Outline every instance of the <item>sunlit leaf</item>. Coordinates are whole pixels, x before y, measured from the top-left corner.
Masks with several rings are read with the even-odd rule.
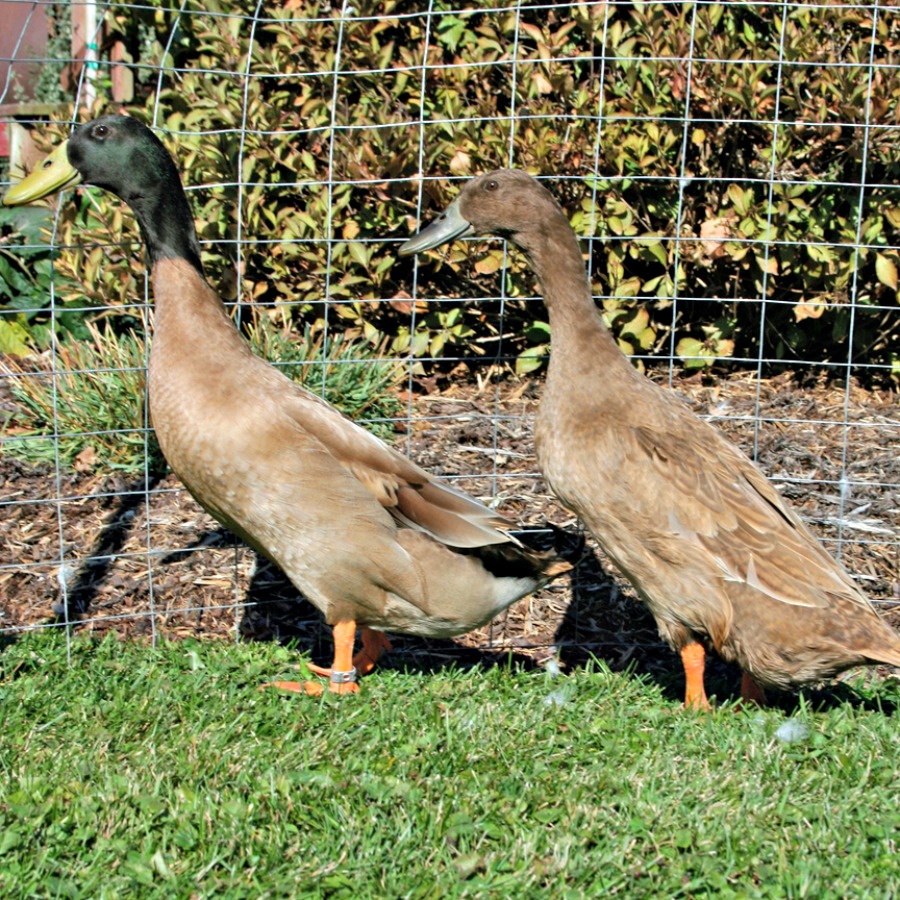
[[[22,357],[28,356],[32,351],[29,345],[29,332],[18,322],[2,318],[0,322],[0,353]]]
[[[898,288],[898,271],[897,266],[893,259],[881,253],[877,253],[875,265],[876,275],[879,281],[896,292]]]

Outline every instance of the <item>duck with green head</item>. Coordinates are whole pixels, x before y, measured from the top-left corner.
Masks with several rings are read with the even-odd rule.
[[[34,172],[3,197],[5,205],[25,204],[82,182],[112,191],[133,209],[147,247],[155,304],[154,330],[149,363],[149,398],[152,422],[167,462],[198,502],[222,524],[283,569],[298,589],[323,612],[335,635],[333,667],[311,669],[328,677],[331,692],[357,692],[356,675],[370,670],[388,643],[384,630],[441,638],[478,628],[516,600],[572,567],[555,553],[529,550],[510,534],[511,523],[473,499],[433,480],[425,471],[253,354],[204,276],[191,210],[174,162],[158,138],[135,118],[109,115],[82,125]],[[323,690],[317,682],[275,682],[284,689],[316,694]],[[357,626],[361,626],[362,650],[353,655]]]

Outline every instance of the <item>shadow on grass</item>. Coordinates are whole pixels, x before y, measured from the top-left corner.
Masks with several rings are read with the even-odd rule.
[[[664,700],[677,708],[683,701],[684,681],[680,659],[658,636],[654,619],[630,591],[626,593],[605,573],[596,554],[589,553],[570,575],[573,599],[556,631],[548,631],[542,654],[507,648],[469,647],[451,639],[429,639],[390,633],[393,651],[379,662],[379,667],[429,675],[452,668],[464,671],[514,666],[523,671],[541,670],[553,644],[562,667],[571,673],[599,660],[613,672],[631,673],[658,687]],[[279,569],[260,556],[247,595],[247,605],[239,628],[244,638],[251,641],[277,641],[311,654],[313,660],[326,666],[331,665],[333,648],[330,629],[317,609],[302,596]],[[899,705],[878,695],[869,697],[847,684],[840,683],[820,689],[806,689],[797,693],[770,693],[769,705],[790,715],[804,708],[822,712],[844,705],[894,715]],[[706,686],[715,705],[736,704],[740,696],[740,670],[710,654],[707,658]]]
[[[865,689],[858,689],[845,682],[839,682],[820,688],[804,688],[796,693],[780,692],[768,692],[768,707],[779,709],[789,716],[803,709],[818,713],[823,713],[846,705],[855,709],[880,713],[891,718],[900,711],[900,700],[893,700],[877,694],[868,693]]]
[[[0,634],[0,654],[1,654],[10,647],[16,644],[19,639],[19,634],[15,633],[9,634]]]
[[[683,701],[683,673],[679,657],[659,639],[654,619],[628,586],[621,588],[604,570],[596,553],[588,552],[569,575],[572,597],[561,622],[523,643],[523,649],[468,646],[454,639],[429,639],[406,635],[389,634],[394,650],[378,666],[429,675],[452,667],[463,671],[514,666],[525,671],[539,670],[553,653],[565,671],[575,671],[596,660],[617,673],[631,673],[657,686],[664,700],[677,707]],[[318,610],[302,596],[277,567],[260,555],[244,601],[240,632],[247,641],[277,641],[310,653],[314,661],[331,665],[333,648],[330,631]],[[68,593],[68,610],[60,610],[48,625],[76,624],[86,614],[116,555],[125,544],[138,511],[160,479],[154,476],[146,486],[142,480],[116,495],[114,507]],[[769,693],[769,705],[790,715],[803,708],[824,712],[844,705],[894,716],[900,703],[843,682],[795,693]],[[706,690],[716,704],[735,704],[739,698],[740,669],[707,655]],[[239,541],[222,527],[159,559],[162,565],[175,563],[212,544],[229,545]],[[16,641],[16,635],[0,636],[0,652]]]

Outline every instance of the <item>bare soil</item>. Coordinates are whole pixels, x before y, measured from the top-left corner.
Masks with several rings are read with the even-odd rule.
[[[0,454],[0,639],[28,628],[70,626],[85,634],[291,641],[327,663],[331,640],[320,616],[271,565],[237,542],[200,508],[171,474],[154,484],[100,471],[55,473]],[[895,627],[900,627],[900,408],[896,394],[834,384],[799,384],[789,373],[762,382],[742,374],[716,382],[698,377],[677,379],[676,391],[698,414],[710,416],[723,432],[750,453],[861,584]],[[575,572],[514,606],[487,627],[449,642],[396,637],[389,664],[426,669],[447,664],[489,663],[512,658],[534,666],[555,655],[563,665],[577,666],[593,654],[617,670],[629,666],[665,683],[677,683],[678,660],[658,639],[652,618],[634,598],[633,591],[589,541],[591,552]],[[550,496],[535,467],[531,428],[541,389],[540,379],[480,385],[458,379],[412,398],[408,430],[397,435],[397,445],[434,474],[453,478],[460,488],[480,498],[498,497],[500,511],[530,530],[549,522],[575,532],[578,522]],[[735,675],[722,669],[728,692]]]

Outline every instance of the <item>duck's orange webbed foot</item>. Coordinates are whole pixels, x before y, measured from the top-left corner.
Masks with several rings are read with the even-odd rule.
[[[340,694],[359,693],[357,677],[370,673],[382,654],[391,650],[391,645],[385,633],[363,626],[360,634],[362,646],[357,655],[352,655],[356,632],[356,621],[344,621],[333,626],[335,652],[333,666],[328,668],[310,663],[306,666],[312,673],[327,678],[329,692]],[[280,681],[264,684],[261,688],[272,687],[282,690],[314,696],[320,696],[325,690],[323,685],[310,681],[299,682]]]
[[[340,694],[358,693],[360,689],[357,683],[359,673],[355,665],[346,671],[319,666],[308,662],[306,667],[314,674],[319,675],[328,679],[328,688],[329,692]],[[324,693],[324,688],[321,684],[314,682],[304,682],[304,684],[312,684],[318,688],[317,694]]]
[[[384,651],[389,651],[391,647],[387,637],[381,632],[365,627],[361,629],[362,650],[353,657],[353,650],[356,633],[356,623],[352,619],[333,625],[334,647],[334,658],[332,667],[328,668],[311,663],[306,666],[312,673],[328,678],[328,689],[330,693],[343,694],[359,693],[358,676],[370,672]],[[279,681],[262,685],[318,697],[324,692],[324,687],[315,681],[295,682]]]
[[[362,676],[370,673],[384,652],[389,652],[392,648],[387,636],[382,632],[364,626],[360,631],[362,647],[352,658],[350,673],[357,676]],[[350,679],[346,679],[342,682],[334,677],[341,674],[338,668],[336,643],[335,664],[329,668],[310,663],[306,665],[313,673],[330,679],[330,685],[337,685],[354,683]],[[341,690],[337,686],[329,689],[339,693],[354,692],[352,688],[348,690]]]
[[[692,710],[708,711],[712,709],[706,694],[704,686],[705,652],[703,646],[697,642],[693,642],[682,648],[681,655],[686,681],[685,699],[683,709]]]

